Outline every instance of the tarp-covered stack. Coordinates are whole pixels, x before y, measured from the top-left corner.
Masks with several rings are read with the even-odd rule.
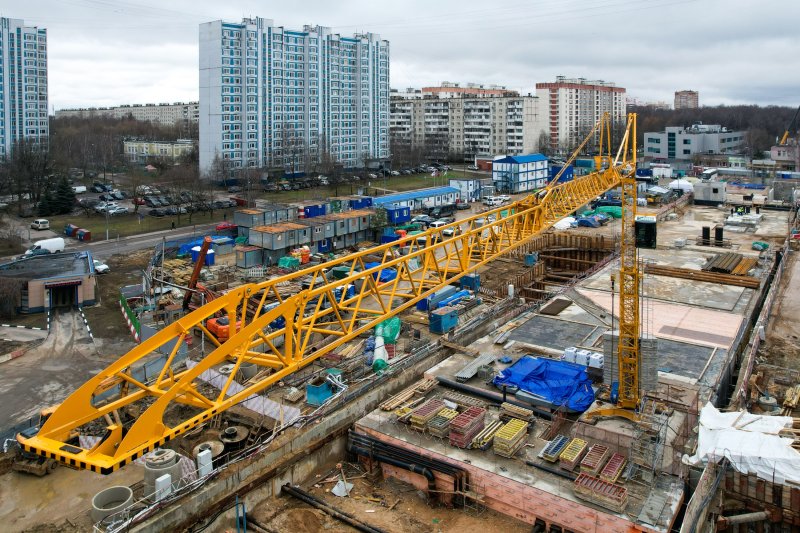
[[[484,422],[486,409],[472,406],[467,409],[451,421],[449,439],[450,445],[462,448],[468,448],[473,439],[484,427]]]
[[[528,427],[528,423],[518,419],[513,418],[500,428],[494,436],[493,445],[494,454],[509,458],[513,457],[524,445],[526,441]]]
[[[583,412],[594,402],[594,395],[591,379],[587,375],[585,367],[568,362],[525,356],[509,367],[499,372],[492,383],[500,389],[505,385],[509,391],[514,391],[517,399],[552,408],[564,407],[571,412]]]

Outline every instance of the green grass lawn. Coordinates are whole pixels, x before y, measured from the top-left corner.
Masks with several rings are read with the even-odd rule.
[[[331,197],[357,194],[360,188],[365,194],[374,195],[388,194],[387,190],[399,192],[422,188],[448,185],[450,178],[464,178],[464,173],[450,170],[446,176],[432,177],[429,173],[373,179],[351,183],[341,184],[337,187],[333,186],[316,187],[294,191],[285,191],[265,193],[260,193],[258,197],[267,201],[277,203],[287,203],[310,200],[324,200]]]
[[[92,213],[88,216],[82,213],[78,215],[61,215],[49,217],[51,229],[58,233],[62,233],[65,224],[73,224],[81,228],[91,230],[93,241],[104,240],[106,235],[106,219],[108,223],[108,232],[111,239],[163,230],[171,229],[173,221],[177,228],[223,221],[225,210],[215,210],[213,219],[209,212],[199,213],[193,213],[190,222],[188,213],[178,216],[157,218],[146,215],[140,220],[137,214],[131,214],[105,217],[104,215]],[[232,219],[233,207],[228,210],[228,219]],[[140,207],[140,213],[143,214],[147,212]]]
[[[131,214],[108,217],[92,212],[89,216],[83,213],[71,215],[48,216],[52,230],[60,234],[67,223],[92,231],[92,241],[105,240],[107,226],[110,239],[170,229],[174,221],[177,228],[221,222],[225,218],[232,222],[234,208],[215,210],[212,217],[210,212],[193,213],[190,220],[190,214],[157,218],[146,214],[149,208],[140,205],[139,212],[145,216],[140,220],[137,214]],[[447,185],[450,178],[464,177],[463,173],[456,171],[449,171],[446,176],[432,177],[429,173],[406,176],[398,176],[331,186],[317,187],[295,191],[284,191],[271,193],[259,192],[256,197],[274,203],[289,203],[310,200],[318,200],[323,201],[335,196],[355,195],[361,190],[367,195],[377,195],[388,194],[392,191],[399,192],[422,188]],[[225,193],[225,198],[237,195]]]

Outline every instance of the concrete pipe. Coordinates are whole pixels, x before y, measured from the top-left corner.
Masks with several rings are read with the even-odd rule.
[[[157,449],[145,456],[145,464],[152,468],[162,468],[170,466],[176,463],[177,459],[177,454],[174,450],[168,449]]]
[[[108,517],[116,514],[122,511],[133,503],[133,492],[131,488],[126,486],[113,486],[99,492],[93,497],[92,502],[91,518],[94,524],[104,520]]]
[[[221,442],[225,445],[225,451],[228,452],[239,450],[245,445],[249,432],[248,428],[241,426],[230,426],[223,431],[219,438]]]
[[[220,440],[209,440],[201,443],[194,447],[192,455],[195,460],[196,460],[199,453],[205,450],[210,450],[214,467],[218,467],[224,451],[225,446]]]
[[[717,525],[721,530],[731,526],[739,524],[745,524],[755,522],[761,522],[770,518],[770,514],[765,511],[758,511],[760,512],[745,513],[745,514],[726,516],[722,516],[717,520]]]
[[[242,363],[240,366],[239,371],[242,381],[246,381],[254,377],[258,372],[259,366],[253,363]]]
[[[182,470],[179,461],[179,456],[174,450],[162,449],[150,453],[145,458],[144,489],[144,496],[149,499],[153,498],[155,491],[155,480],[168,473],[171,477],[171,484],[176,488],[182,476]]]

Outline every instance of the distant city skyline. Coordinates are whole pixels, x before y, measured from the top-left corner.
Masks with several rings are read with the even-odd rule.
[[[374,32],[391,43],[390,86],[399,89],[437,85],[444,81],[502,85],[524,94],[535,93],[535,84],[563,76],[607,80],[627,89],[627,94],[645,102],[672,101],[674,92],[689,87],[702,93],[702,105],[745,104],[797,106],[800,81],[800,59],[790,51],[800,49],[800,38],[793,26],[800,17],[800,5],[795,3],[763,4],[741,0],[653,0],[645,3],[616,0],[578,0],[486,3],[445,0],[434,3],[413,0],[400,5],[354,0],[333,5],[323,0],[312,0],[299,4],[261,5],[235,1],[221,4],[207,0],[175,0],[166,7],[150,0],[103,2],[96,0],[75,0],[67,4],[50,0],[30,0],[24,3],[0,0],[0,16],[23,19],[26,24],[48,29],[49,110],[79,107],[92,107],[199,100],[199,25],[206,22],[254,16],[270,18],[290,28],[316,23],[341,33]]]

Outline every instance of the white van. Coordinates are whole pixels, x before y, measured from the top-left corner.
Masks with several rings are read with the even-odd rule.
[[[498,207],[504,204],[506,202],[500,197],[491,196],[483,199],[483,203],[489,207]]]
[[[35,219],[30,225],[31,229],[40,230],[46,230],[50,228],[49,220],[45,219]]]
[[[42,255],[47,254],[63,252],[65,248],[65,242],[63,238],[59,237],[57,238],[45,239],[34,243],[25,253],[24,256]]]

